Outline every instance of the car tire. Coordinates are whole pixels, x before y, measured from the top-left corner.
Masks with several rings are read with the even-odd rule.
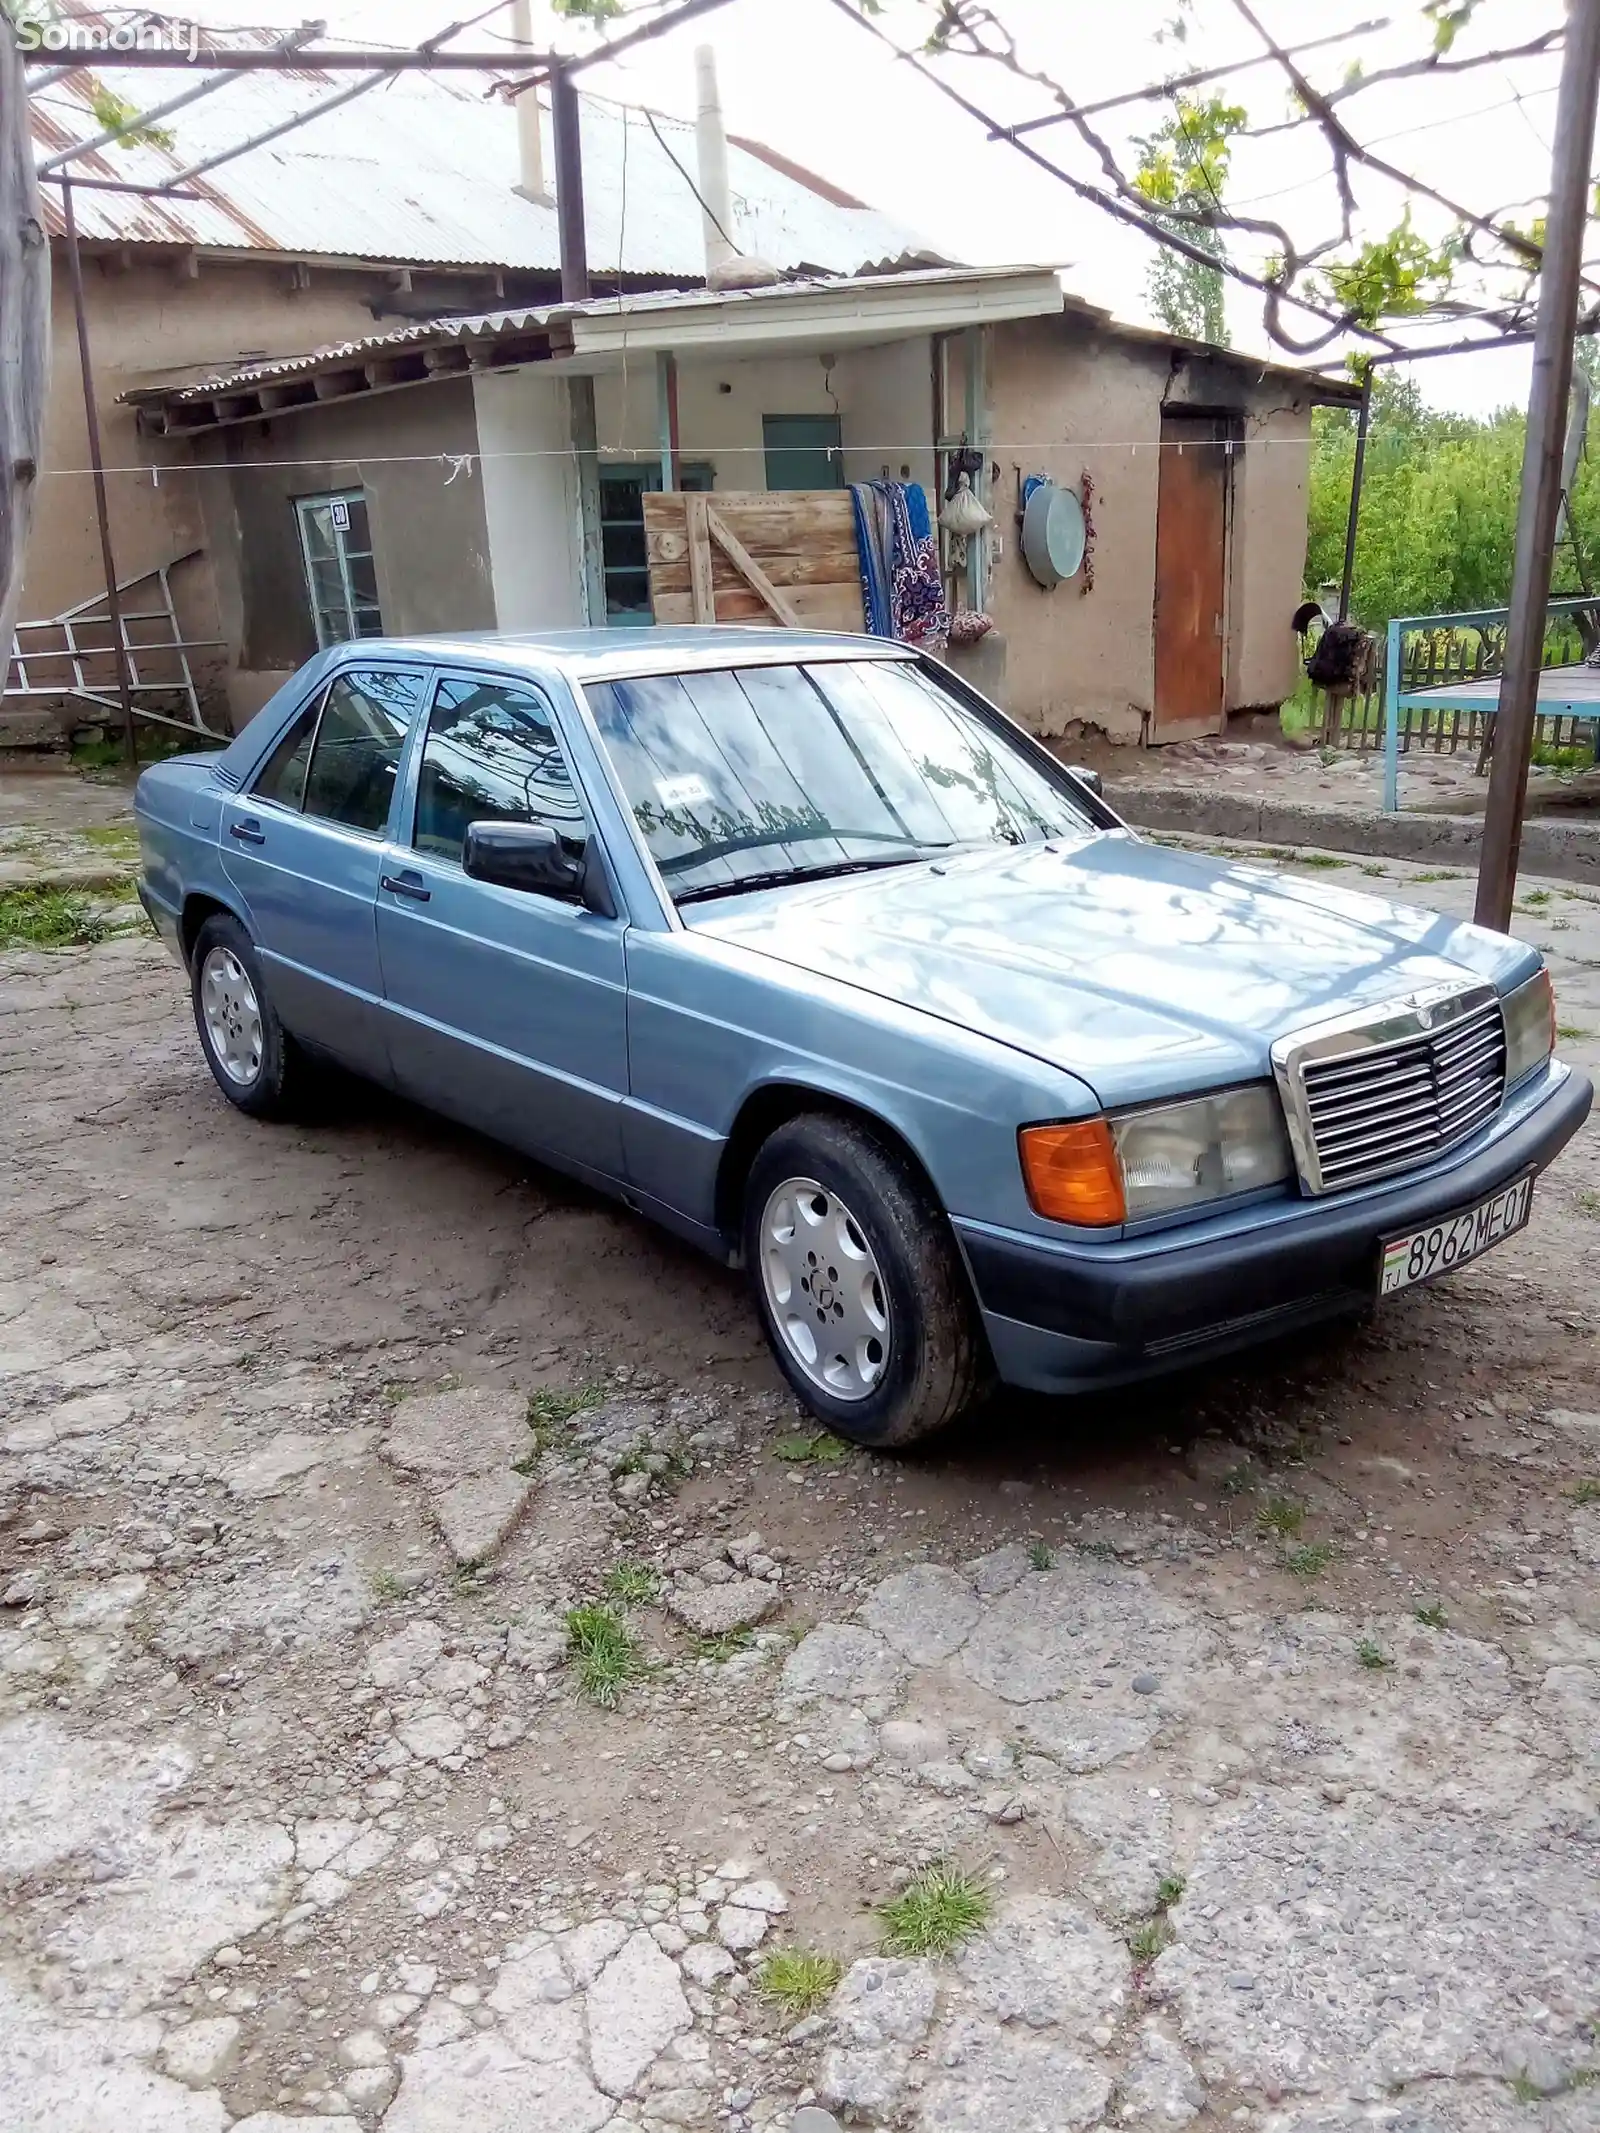
[[[227,914],[214,914],[201,925],[190,958],[191,994],[196,1025],[203,1053],[220,1090],[237,1109],[259,1119],[284,1119],[297,1115],[313,1073],[303,1052],[283,1026],[268,996],[256,948],[244,926]]]
[[[780,1126],[761,1147],[750,1170],[745,1197],[744,1250],[764,1328],[780,1369],[803,1404],[835,1433],[872,1449],[903,1448],[947,1427],[976,1404],[990,1387],[992,1368],[968,1283],[946,1218],[919,1172],[884,1138],[848,1119],[807,1113]]]

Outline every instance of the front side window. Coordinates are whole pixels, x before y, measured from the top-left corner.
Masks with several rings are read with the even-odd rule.
[[[387,669],[360,669],[336,676],[325,694],[304,784],[302,812],[368,834],[380,834],[386,825],[404,744],[422,690],[419,674]]]
[[[674,901],[793,879],[903,863],[958,849],[1020,845],[1092,826],[1065,782],[911,663],[868,661],[755,667],[593,684],[587,697],[643,835]]]
[[[363,491],[357,490],[301,499],[295,503],[302,553],[319,647],[383,634],[368,508]]]
[[[536,823],[553,828],[571,857],[582,857],[590,831],[564,758],[547,702],[534,692],[496,681],[451,678],[441,681],[435,694],[419,773],[414,842],[416,850],[460,863],[469,824],[485,821]]]

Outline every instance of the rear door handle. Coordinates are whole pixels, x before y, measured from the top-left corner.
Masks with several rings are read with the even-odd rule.
[[[244,818],[230,823],[229,833],[233,838],[241,842],[259,845],[264,844],[267,839],[258,822],[253,818]]]
[[[397,875],[384,873],[380,877],[380,888],[393,894],[422,904],[430,900],[431,892],[423,883],[420,875],[413,873]]]

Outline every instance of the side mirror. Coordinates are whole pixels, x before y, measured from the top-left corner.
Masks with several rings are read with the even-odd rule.
[[[1103,797],[1103,781],[1100,773],[1094,769],[1067,764],[1066,766],[1070,775],[1097,797]]]
[[[555,830],[544,824],[483,821],[468,825],[463,856],[463,869],[468,877],[511,889],[578,901],[586,864],[565,850]]]

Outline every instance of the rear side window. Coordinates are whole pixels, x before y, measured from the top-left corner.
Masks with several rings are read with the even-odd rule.
[[[306,773],[318,716],[323,699],[320,695],[288,728],[256,780],[253,790],[256,796],[296,811],[302,806]]]
[[[385,827],[406,738],[421,695],[421,678],[417,673],[386,669],[357,669],[337,676],[326,694],[304,785],[302,812],[364,833],[379,834]]]

